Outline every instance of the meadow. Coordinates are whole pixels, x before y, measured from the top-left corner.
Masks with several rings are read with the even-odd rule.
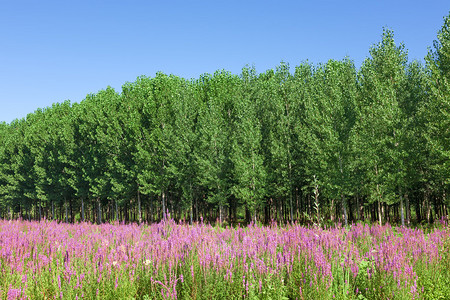
[[[89,223],[70,224],[47,221],[0,220],[0,299],[450,299],[450,229],[444,221],[432,229],[416,229],[383,225],[354,224],[346,227],[337,226],[329,228],[307,227],[296,225],[279,226],[275,222],[270,226],[221,227],[200,223],[189,225],[168,220],[153,225],[121,224],[94,225]]]

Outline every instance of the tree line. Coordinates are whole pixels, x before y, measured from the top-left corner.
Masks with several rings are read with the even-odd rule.
[[[393,31],[384,28],[381,42],[370,47],[370,55],[358,70],[349,58],[315,65],[304,62],[292,69],[285,63],[263,73],[257,73],[254,67],[244,67],[238,76],[225,71],[202,75],[197,79],[188,80],[159,72],[153,78],[141,76],[135,82],[123,84],[121,94],[109,87],[95,94],[90,94],[80,103],[57,103],[29,114],[26,118],[0,124],[0,218],[55,219],[67,222],[90,221],[98,223],[115,220],[130,222],[154,222],[168,216],[192,222],[205,219],[223,222],[254,221],[305,222],[312,223],[369,221],[382,223],[395,222],[404,225],[433,221],[448,215],[450,159],[450,14],[425,59],[425,66],[416,61],[409,62],[404,44],[395,45]]]

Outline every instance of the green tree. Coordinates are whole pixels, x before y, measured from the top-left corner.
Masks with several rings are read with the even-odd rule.
[[[406,78],[405,71],[407,60],[407,54],[402,43],[398,48],[395,44],[392,30],[384,29],[382,41],[370,49],[371,58],[365,60],[359,73],[360,89],[358,105],[359,114],[355,127],[354,142],[355,150],[358,154],[358,164],[360,169],[366,170],[365,175],[367,182],[366,190],[369,195],[369,200],[378,202],[378,220],[381,225],[384,212],[383,202],[391,203],[395,201],[397,188],[402,179],[404,172],[404,154],[401,150],[403,119],[399,104],[404,94],[403,90]],[[403,212],[403,201],[400,205]]]
[[[54,207],[54,203],[64,205],[65,208],[66,222],[68,218],[68,204],[70,207],[72,221],[73,219],[73,205],[72,201],[74,192],[70,185],[71,169],[70,161],[68,160],[69,148],[71,144],[70,125],[68,121],[68,116],[71,110],[70,101],[53,104],[52,106],[44,109],[39,109],[27,117],[28,128],[26,132],[25,141],[34,157],[35,190],[37,203],[40,217],[42,204],[47,207],[51,204],[52,210],[52,218],[55,218]]]
[[[232,134],[235,115],[235,104],[239,99],[240,78],[225,71],[217,71],[214,76],[208,75],[203,75],[198,82],[198,86],[203,102],[199,115],[198,135],[199,139],[198,145],[199,149],[196,153],[196,158],[199,169],[199,175],[200,184],[206,189],[208,194],[207,201],[219,209],[219,221],[223,222],[223,208],[228,205],[227,200],[231,193],[232,181],[232,162],[230,157],[232,141]]]
[[[190,82],[180,79],[180,89],[177,94],[177,98],[173,103],[174,118],[173,131],[171,142],[171,152],[172,162],[169,170],[175,182],[176,187],[181,191],[181,198],[178,203],[182,210],[188,209],[189,213],[190,223],[192,224],[194,216],[194,200],[198,183],[198,166],[195,158],[198,139],[197,133],[198,123],[198,116],[201,105],[201,100],[197,92],[196,83],[192,81]]]
[[[310,95],[305,106],[305,124],[306,136],[305,144],[307,157],[306,173],[309,179],[317,178],[318,183],[323,189],[323,194],[330,199],[336,199],[341,198],[341,204],[344,223],[348,224],[347,202],[344,197],[351,193],[351,178],[352,170],[351,166],[352,156],[350,144],[350,134],[355,123],[356,73],[353,63],[348,59],[340,62],[331,60],[325,65],[319,66],[315,71],[310,86]]]
[[[257,116],[257,100],[255,97],[255,82],[257,79],[255,69],[244,68],[241,75],[242,86],[241,95],[236,99],[235,108],[235,116],[234,133],[231,156],[231,160],[233,164],[233,174],[234,184],[232,188],[233,194],[245,204],[246,208],[253,216],[254,223],[256,220],[256,215],[257,209],[261,207],[263,199],[265,195],[266,175],[266,171],[263,165],[264,159],[261,150],[262,135],[261,132],[261,123]]]
[[[426,129],[425,136],[430,150],[431,160],[431,168],[436,177],[436,186],[440,191],[442,200],[446,202],[448,195],[448,190],[450,183],[450,85],[450,14],[444,18],[444,23],[440,31],[438,32],[437,39],[434,44],[434,50],[430,49],[426,58],[426,62],[429,73],[428,87],[429,99],[423,107],[422,116],[423,114],[426,124]]]
[[[258,106],[260,110],[259,117],[261,124],[262,138],[263,142],[262,151],[264,154],[264,163],[267,167],[268,191],[271,196],[278,199],[277,212],[279,211],[283,219],[288,219],[293,223],[294,217],[294,197],[293,193],[294,189],[294,178],[296,173],[299,169],[296,164],[301,161],[295,159],[298,150],[295,146],[298,139],[298,132],[296,126],[301,123],[300,119],[298,99],[293,92],[293,78],[289,71],[289,64],[282,63],[277,67],[276,71],[270,70],[265,73],[260,75],[258,86],[260,92]]]
[[[31,218],[31,214],[30,213],[36,197],[35,180],[35,173],[29,170],[33,170],[34,162],[34,157],[29,147],[25,141],[25,138],[28,125],[25,118],[19,120],[14,120],[10,125],[10,137],[7,139],[5,148],[6,160],[5,162],[9,164],[8,166],[4,166],[3,172],[5,172],[4,177],[6,184],[4,188],[4,193],[7,200],[16,212],[18,212],[22,218],[26,212],[26,217]]]
[[[403,209],[401,212],[402,225],[406,224],[409,225],[411,221],[410,195],[414,195],[419,188],[434,175],[430,172],[430,160],[431,156],[428,149],[426,139],[424,134],[426,130],[424,116],[420,113],[427,101],[428,97],[426,89],[427,79],[426,69],[417,61],[414,61],[407,66],[406,73],[407,78],[405,89],[405,96],[399,104],[404,117],[403,124],[403,143],[400,144],[405,157],[404,166],[404,180],[399,185],[399,191],[400,197],[405,196],[405,210],[406,214],[403,215]]]

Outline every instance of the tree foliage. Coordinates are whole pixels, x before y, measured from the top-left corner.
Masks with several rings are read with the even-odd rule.
[[[448,15],[424,64],[414,61],[409,63],[405,46],[395,42],[393,31],[384,28],[381,41],[370,48],[370,55],[358,70],[350,58],[314,65],[306,61],[292,69],[284,62],[275,68],[258,74],[254,67],[245,66],[239,76],[223,70],[191,80],[161,73],[124,84],[120,93],[109,87],[73,104],[67,101],[30,113],[26,118],[0,125],[0,217],[55,218],[67,221],[87,220],[99,222],[112,220],[150,222],[164,218],[168,212],[174,217],[198,221],[202,218],[231,222],[245,221],[316,222],[340,220],[345,223],[363,219],[381,222],[429,222],[448,214],[450,149],[450,19]]]

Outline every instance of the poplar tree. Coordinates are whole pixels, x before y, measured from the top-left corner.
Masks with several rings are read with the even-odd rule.
[[[296,98],[291,96],[292,88],[292,76],[289,71],[289,65],[285,63],[281,63],[277,68],[275,73],[269,74],[269,79],[265,83],[268,89],[263,96],[265,99],[264,110],[267,115],[264,126],[267,128],[269,136],[264,142],[268,144],[269,150],[267,154],[269,154],[268,165],[271,175],[269,179],[274,196],[286,203],[287,212],[285,211],[287,218],[291,222],[293,222],[294,216],[293,196],[294,184],[294,175],[296,170],[294,158],[295,154],[294,141],[297,139],[294,128],[297,122],[295,111],[297,103],[293,102]]]
[[[179,199],[178,204],[182,210],[188,209],[190,222],[192,224],[194,217],[194,209],[199,207],[194,205],[194,200],[198,186],[198,167],[196,159],[196,151],[198,140],[197,132],[198,124],[198,116],[201,104],[201,100],[197,92],[196,85],[194,81],[187,81],[180,79],[180,89],[177,93],[177,99],[173,102],[174,116],[173,134],[171,141],[171,149],[172,163],[170,169],[171,175],[174,179],[176,187],[180,190],[181,199]]]
[[[350,144],[350,134],[355,122],[356,76],[356,71],[352,62],[348,59],[343,61],[335,61],[331,60],[325,65],[316,68],[310,86],[310,96],[307,100],[305,107],[305,127],[307,139],[305,143],[307,159],[306,174],[311,179],[316,178],[325,195],[331,199],[341,199],[342,212],[344,224],[348,225],[348,211],[346,197],[351,191],[351,177],[352,171],[351,167],[352,155]],[[331,204],[330,210],[334,209]]]
[[[437,39],[434,43],[434,49],[430,49],[428,54],[425,60],[429,74],[429,79],[427,84],[429,95],[429,101],[424,105],[421,113],[426,121],[426,129],[425,136],[429,147],[432,160],[431,167],[435,176],[434,180],[438,183],[436,188],[440,193],[440,197],[444,202],[448,200],[448,191],[450,184],[450,86],[450,14],[444,18],[444,23],[437,35]]]
[[[232,120],[236,117],[234,104],[239,100],[239,95],[240,79],[236,76],[224,71],[218,71],[212,76],[207,74],[201,76],[199,83],[200,93],[204,103],[201,107],[199,114],[199,125],[198,130],[199,142],[198,144],[199,150],[196,155],[196,159],[199,167],[199,176],[200,184],[207,190],[207,201],[219,210],[219,222],[223,222],[224,207],[228,205],[227,200],[230,194],[232,175],[232,162],[230,156],[231,151],[233,124],[236,123]]]
[[[65,216],[68,221],[68,210],[70,205],[71,220],[73,216],[73,197],[74,191],[70,186],[71,168],[72,164],[69,158],[72,136],[70,133],[70,123],[68,117],[71,109],[70,102],[52,104],[52,106],[44,109],[39,109],[27,117],[28,128],[26,133],[25,140],[29,146],[34,157],[35,190],[39,216],[41,217],[41,206],[51,206],[52,218],[55,218],[54,207],[55,204],[62,204],[65,209]],[[68,203],[62,200],[68,200]]]
[[[6,169],[6,179],[7,183],[5,189],[7,196],[7,198],[15,209],[19,212],[21,217],[26,213],[26,217],[30,218],[30,211],[36,198],[35,187],[35,174],[32,170],[34,165],[34,157],[29,146],[25,141],[27,126],[26,119],[22,119],[18,120],[14,120],[10,125],[11,131],[10,139],[7,142],[6,150],[8,159],[9,166]]]
[[[136,83],[130,91],[128,97],[137,97],[140,104],[141,114],[138,126],[142,129],[137,129],[139,134],[135,158],[138,169],[138,205],[140,208],[140,191],[148,195],[161,197],[161,209],[163,218],[166,218],[167,202],[167,198],[169,187],[172,183],[172,178],[169,169],[172,162],[170,154],[174,117],[173,104],[176,99],[176,95],[181,92],[176,88],[180,80],[175,76],[169,76],[162,73],[157,73],[156,77],[152,79],[144,77],[139,78]]]
[[[257,103],[254,92],[255,82],[257,79],[254,69],[244,68],[241,75],[242,86],[239,98],[235,104],[235,113],[234,136],[233,140],[231,158],[233,165],[233,174],[234,184],[232,188],[233,194],[244,203],[246,209],[252,214],[254,223],[256,220],[257,209],[262,207],[262,202],[265,195],[266,176],[266,172],[263,165],[264,159],[261,150],[262,137],[261,130],[261,123],[257,116]]]
[[[404,141],[401,145],[405,155],[404,170],[404,181],[399,186],[399,196],[405,198],[405,214],[401,217],[402,225],[409,225],[411,221],[411,212],[410,199],[412,195],[417,194],[417,190],[421,188],[425,182],[431,179],[432,175],[430,171],[430,162],[431,156],[425,135],[426,129],[424,117],[421,112],[429,97],[426,90],[427,80],[426,68],[417,61],[413,61],[407,66],[406,73],[407,78],[405,90],[405,96],[399,104],[404,116],[403,125],[403,133]]]
[[[12,134],[10,130],[10,126],[4,122],[0,122],[0,205],[3,211],[6,218],[11,218],[11,212],[12,214],[11,206],[11,202],[9,198],[8,187],[8,178],[11,174],[10,163],[10,154],[8,148]]]
[[[384,212],[383,202],[396,202],[397,188],[404,173],[404,154],[400,145],[403,140],[402,123],[403,119],[399,104],[403,96],[407,55],[403,44],[395,46],[393,31],[384,28],[382,41],[370,49],[371,57],[364,61],[359,74],[360,88],[359,102],[359,114],[355,127],[354,141],[359,157],[358,163],[361,169],[366,170],[365,176],[368,181],[367,191],[371,202],[376,201],[378,205],[378,220],[381,225]],[[400,205],[403,212],[402,197]]]

